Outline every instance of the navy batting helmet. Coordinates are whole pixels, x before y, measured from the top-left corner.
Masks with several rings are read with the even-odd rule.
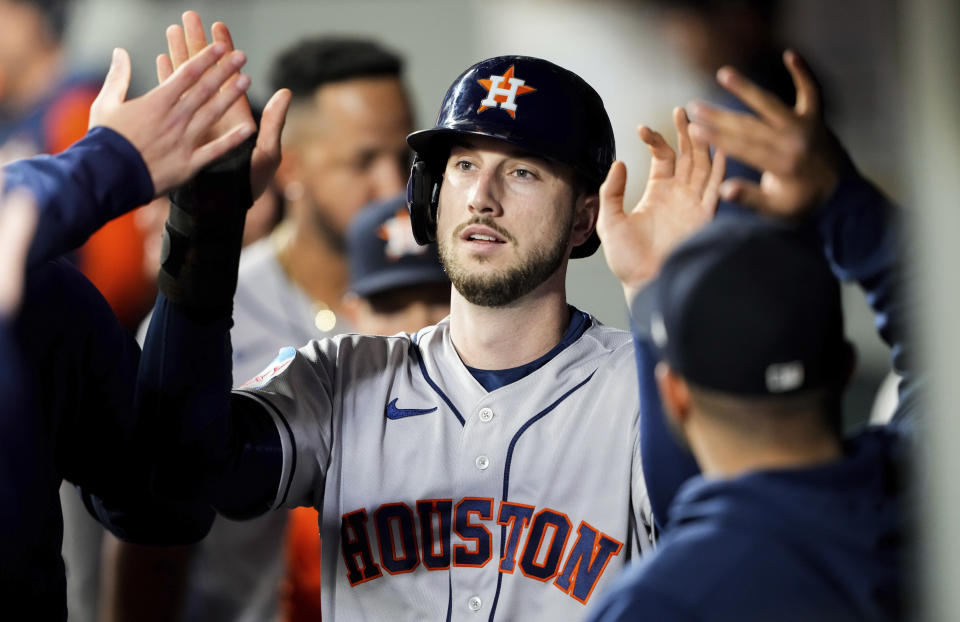
[[[482,136],[494,138],[571,167],[587,184],[590,191],[597,191],[615,157],[615,143],[611,125],[600,96],[579,76],[546,60],[524,56],[501,56],[482,61],[469,68],[455,80],[445,95],[435,127],[410,134],[406,140],[416,154],[406,190],[414,236],[421,245],[435,240],[439,191],[452,136]],[[599,239],[594,231],[588,240],[572,250],[572,258],[592,255],[599,246]]]

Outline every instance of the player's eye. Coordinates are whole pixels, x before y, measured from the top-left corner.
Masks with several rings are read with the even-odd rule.
[[[455,163],[455,167],[461,171],[469,171],[474,169],[474,164],[466,160],[459,160]]]
[[[537,177],[536,173],[529,169],[518,167],[511,172],[511,175],[517,178],[522,179],[536,179]]]

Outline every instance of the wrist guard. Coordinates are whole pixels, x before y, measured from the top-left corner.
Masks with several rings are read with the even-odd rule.
[[[231,315],[237,280],[237,272],[246,212],[253,202],[250,180],[250,161],[257,138],[256,133],[238,147],[202,170],[195,178],[170,193],[170,212],[164,228],[158,286],[165,297],[195,319],[203,321]]]

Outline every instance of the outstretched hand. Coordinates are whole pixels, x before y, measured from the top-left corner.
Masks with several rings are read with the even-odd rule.
[[[289,89],[281,89],[272,96],[266,105],[262,114],[260,130],[251,160],[251,186],[253,198],[257,198],[265,189],[276,171],[281,159],[280,138],[291,96]],[[195,11],[186,11],[182,16],[183,25],[171,25],[167,29],[168,54],[159,55],[156,62],[158,79],[161,85],[183,66],[191,62],[207,48],[207,41],[201,19]],[[235,99],[221,117],[207,126],[207,140],[216,140],[229,134],[234,126],[241,125],[254,125],[254,119],[246,95]],[[224,46],[228,53],[235,48],[227,25],[217,21],[211,28],[211,36],[214,44]]]
[[[754,84],[731,67],[722,67],[716,75],[720,84],[756,112],[756,116],[716,108],[701,102],[695,103],[691,108],[695,121],[690,127],[690,134],[713,145],[763,173],[759,184],[743,179],[726,180],[719,191],[724,200],[740,203],[770,215],[791,218],[799,217],[815,208],[828,198],[837,184],[847,160],[842,148],[826,126],[822,114],[819,88],[805,63],[796,52],[788,50],[784,55],[784,62],[793,79],[797,94],[795,105],[791,108],[781,102],[776,96]]]
[[[236,73],[246,60],[242,52],[227,53],[226,45],[216,44],[206,47],[162,84],[140,97],[126,101],[131,73],[130,57],[121,47],[114,50],[112,62],[101,91],[91,106],[89,127],[105,126],[118,132],[131,142],[141,155],[153,181],[155,196],[161,195],[184,182],[205,166],[243,142],[255,129],[252,123],[240,123],[218,136],[209,138],[205,129],[219,119],[230,106],[249,87],[249,78]]]
[[[600,207],[597,228],[608,265],[621,282],[629,303],[640,288],[657,274],[667,255],[684,239],[709,221],[715,213],[719,188],[725,169],[724,155],[718,151],[711,160],[708,143],[688,133],[689,121],[683,108],[675,108],[674,119],[678,136],[679,157],[660,134],[645,126],[639,126],[638,135],[649,147],[652,159],[647,186],[639,202],[629,214],[622,211],[626,181],[626,167],[621,161],[614,162],[600,190]]]

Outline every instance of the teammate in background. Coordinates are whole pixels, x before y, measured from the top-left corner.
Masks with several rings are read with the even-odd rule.
[[[63,43],[70,0],[0,0],[0,164],[42,153],[59,153],[86,133],[89,109],[102,83],[102,76],[87,75],[67,72]]]
[[[350,279],[348,290],[344,297],[344,307],[352,325],[361,333],[387,336],[402,332],[411,333],[440,321],[450,313],[450,281],[442,267],[435,244],[419,245],[413,236],[405,197],[396,197],[369,207],[355,217],[347,232],[347,250]]]
[[[391,335],[401,332],[413,333],[424,327],[438,322],[449,314],[450,282],[442,268],[435,245],[420,246],[413,237],[405,198],[399,197],[365,209],[352,221],[347,233],[347,252],[350,268],[350,283],[343,305],[352,325],[361,333],[376,335]],[[319,514],[314,508],[300,507],[290,511],[287,546],[288,569],[283,594],[284,619],[293,622],[320,620],[322,603],[319,522]]]
[[[605,327],[565,302],[566,261],[596,251],[597,190],[614,157],[612,131],[600,97],[579,77],[545,60],[509,55],[471,66],[448,90],[436,127],[407,137],[417,155],[408,187],[413,231],[422,243],[436,236],[444,266],[453,284],[450,318],[410,335],[386,337],[340,336],[286,349],[259,375],[231,394],[229,349],[230,293],[216,286],[226,275],[215,266],[206,272],[202,257],[222,260],[232,241],[200,236],[170,251],[194,261],[168,267],[147,338],[140,382],[143,424],[153,428],[158,449],[154,492],[190,504],[207,503],[228,516],[254,516],[278,507],[314,506],[320,508],[325,619],[377,619],[388,615],[420,620],[465,617],[575,619],[617,571],[651,545],[651,524],[639,459],[638,400],[634,390],[633,350],[628,333]],[[697,218],[709,218],[724,167],[712,166],[706,144],[694,141],[681,158],[697,185],[678,179],[671,191],[704,197]],[[227,207],[213,196],[202,202],[187,199],[187,214],[209,231],[231,226],[221,215]],[[686,117],[678,111],[677,128],[687,145]],[[669,204],[670,196],[645,196],[647,202]],[[644,140],[659,143],[664,139],[649,131]]]
[[[85,138],[60,155],[17,160],[3,168],[5,189],[24,188],[35,196],[38,211],[37,228],[27,253],[25,286],[19,315],[9,329],[19,349],[27,382],[16,387],[27,395],[23,401],[4,393],[7,409],[2,420],[0,490],[17,490],[18,502],[3,504],[0,568],[0,588],[5,614],[17,619],[67,619],[65,571],[60,554],[62,527],[58,490],[64,478],[81,487],[90,510],[109,517],[114,528],[123,531],[127,517],[111,509],[120,501],[150,526],[155,542],[165,543],[200,539],[209,527],[154,503],[143,495],[142,443],[130,424],[139,349],[117,321],[101,294],[60,255],[81,244],[102,224],[179,185],[215,159],[243,143],[255,129],[252,123],[235,123],[208,137],[207,130],[246,89],[250,80],[236,73],[246,58],[239,52],[225,56],[225,46],[211,46],[161,85],[141,97],[126,101],[131,62],[125,51],[117,49],[103,88],[90,111],[91,129]],[[254,152],[256,170],[269,178],[279,158],[279,137],[286,101],[283,93],[275,99]]]
[[[782,5],[781,0],[655,0],[653,4],[657,11],[666,37],[692,67],[714,86],[713,77],[721,66],[735,66],[750,79],[785,102],[792,102],[795,97],[793,82],[780,61],[780,52],[784,47],[778,39],[781,21]],[[735,159],[728,157],[726,178],[741,178],[758,181],[760,176],[759,170]],[[706,98],[723,107],[749,112],[743,103],[721,88],[714,88]],[[743,207],[721,200],[718,209],[721,213],[729,209],[743,211]]]
[[[730,68],[719,71],[719,82],[756,112],[757,117],[698,104],[690,133],[764,171],[761,185],[740,179],[723,182],[722,195],[766,214],[774,221],[722,216],[673,250],[666,260],[639,252],[664,231],[646,225],[642,214],[622,214],[623,171],[614,168],[603,189],[599,228],[610,267],[619,277],[630,295],[641,391],[651,391],[655,351],[660,357],[655,378],[670,426],[690,448],[704,473],[676,492],[657,552],[625,573],[589,619],[603,622],[644,618],[671,620],[901,620],[901,592],[908,537],[904,493],[906,446],[897,426],[873,428],[847,439],[840,438],[841,395],[854,366],[854,351],[844,337],[838,278],[858,280],[874,308],[880,333],[892,345],[894,366],[905,374],[899,420],[913,416],[916,379],[904,350],[905,304],[898,294],[901,262],[894,207],[857,173],[823,123],[815,80],[794,52],[783,56],[796,84],[797,100],[792,109]],[[641,400],[644,417],[657,415],[656,396]],[[654,495],[657,471],[645,468]],[[668,252],[680,239],[666,239]]]
[[[284,136],[282,164],[274,182],[285,197],[285,218],[272,234],[246,248],[241,255],[231,330],[233,377],[236,385],[254,376],[282,347],[352,331],[342,299],[347,287],[348,272],[344,238],[348,223],[369,202],[395,196],[403,190],[410,159],[405,137],[411,130],[411,110],[401,79],[402,59],[371,41],[344,37],[312,37],[299,42],[277,55],[270,75],[274,87],[290,89],[293,97]],[[278,616],[278,595],[284,576],[286,513],[277,511],[247,522],[218,517],[208,537],[175,560],[178,553],[107,540],[111,579],[107,590],[121,599],[124,592],[156,591],[158,580],[171,587],[170,577],[184,572],[185,593],[170,594],[170,601],[186,603],[182,619],[209,622],[245,619],[268,620]],[[193,10],[183,13],[183,23],[167,29],[169,61],[174,68],[207,44],[201,19]],[[115,613],[119,619],[143,619],[158,613],[149,603],[126,598],[127,610]],[[212,25],[212,38],[229,41],[229,34],[221,23]]]

